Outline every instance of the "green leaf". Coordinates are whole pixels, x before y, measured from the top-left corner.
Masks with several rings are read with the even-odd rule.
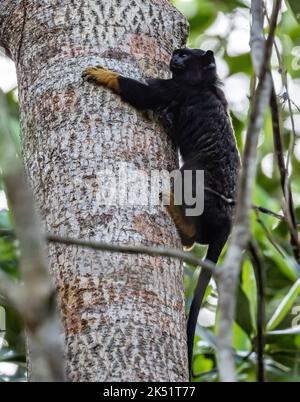
[[[194,373],[198,374],[204,372],[210,371],[213,367],[213,361],[210,359],[205,358],[203,355],[197,355],[194,361],[193,365],[193,369]]]
[[[207,245],[201,245],[197,243],[196,242],[191,251],[193,254],[199,258],[204,258],[206,255],[208,247]]]
[[[257,295],[257,291],[256,280],[255,276],[251,262],[247,259],[245,259],[243,263],[242,270],[242,288],[246,296],[249,301],[249,308],[252,320],[252,326],[256,331],[256,317]]]
[[[277,252],[275,252],[270,248],[265,251],[265,256],[270,259],[279,271],[287,278],[292,282],[296,281],[299,277],[298,266],[294,259],[289,257],[284,251],[284,258]]]
[[[283,299],[272,316],[267,325],[267,331],[271,331],[277,327],[280,323],[286,316],[290,310],[296,299],[300,293],[300,279],[298,279],[291,288],[287,294]]]
[[[233,330],[233,345],[235,350],[238,351],[250,351],[252,346],[251,342],[249,337],[241,327],[235,322],[234,321]]]
[[[237,302],[236,313],[236,317],[235,321],[246,334],[250,336],[253,331],[252,319],[249,300],[245,293],[240,285],[238,289]]]
[[[300,4],[299,0],[288,0],[288,2],[295,16],[297,21],[300,23]]]

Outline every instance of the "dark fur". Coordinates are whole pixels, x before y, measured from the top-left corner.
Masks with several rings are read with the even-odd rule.
[[[230,199],[235,199],[237,179],[240,165],[240,161],[224,94],[220,87],[216,72],[215,62],[213,52],[193,49],[178,49],[173,54],[170,65],[173,77],[167,80],[155,79],[148,80],[147,85],[122,76],[118,76],[119,92],[122,99],[138,109],[150,109],[162,114],[171,132],[173,139],[178,146],[182,156],[183,164],[181,171],[187,170],[205,170],[205,187]],[[195,234],[192,238],[188,238],[178,229],[184,245],[190,246],[195,242],[209,245],[206,258],[216,263],[224,245],[230,233],[233,214],[233,206],[217,195],[207,190],[205,194],[204,214],[197,217],[184,217],[187,221],[195,226]],[[191,371],[194,336],[198,315],[205,291],[212,275],[202,270],[196,287],[187,325],[189,367]],[[180,209],[184,215],[184,206]]]

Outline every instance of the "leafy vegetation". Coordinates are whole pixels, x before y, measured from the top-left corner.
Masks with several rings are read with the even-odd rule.
[[[300,381],[300,268],[294,259],[289,240],[287,223],[275,217],[254,211],[252,215],[252,236],[259,249],[262,262],[265,287],[265,343],[264,352],[266,381]],[[174,0],[175,5],[188,17],[191,29],[189,43],[191,47],[209,48],[215,51],[229,105],[238,145],[242,152],[247,119],[252,71],[249,43],[249,1]],[[290,165],[292,188],[297,218],[300,219],[300,144],[299,140],[300,128],[300,110],[298,106],[300,89],[300,36],[299,1],[292,1],[284,4],[276,41],[282,62],[279,62],[275,51],[272,58],[272,67],[278,98],[281,105],[281,121],[286,152],[291,140],[295,143]],[[255,267],[249,253],[246,253],[241,274],[237,305],[236,320],[234,327],[234,349],[239,381],[255,381],[257,366],[257,292]],[[267,113],[265,120],[264,129],[261,135],[258,153],[257,175],[253,203],[282,215],[282,195],[279,172],[274,154],[271,114]],[[194,361],[193,365],[194,381],[217,381],[216,358],[217,300],[217,292],[213,284],[200,317],[195,344]],[[195,280],[194,268],[186,265],[186,289],[188,306],[191,299]],[[294,139],[288,103],[287,91],[282,81],[286,68],[296,134]],[[202,248],[197,247],[195,252],[204,254]]]
[[[21,318],[16,313],[9,305],[3,296],[0,295],[0,330],[5,330],[5,332],[0,332],[0,382],[7,381],[21,381],[25,379],[25,355],[23,326]],[[0,270],[4,271],[14,279],[19,278],[18,259],[18,249],[16,241],[10,236],[0,236]],[[19,109],[16,95],[14,90],[13,90],[4,95],[9,109],[8,121],[10,126],[10,131],[13,137],[17,150],[19,150]],[[2,208],[0,211],[0,231],[4,229],[12,229],[12,218],[8,208]],[[0,197],[2,204],[5,198],[4,193],[3,184],[0,180]],[[1,123],[0,125],[0,135],[1,133]]]

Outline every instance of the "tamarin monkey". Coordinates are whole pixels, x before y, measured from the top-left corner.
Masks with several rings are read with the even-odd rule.
[[[96,84],[108,88],[120,96],[122,100],[140,110],[150,109],[162,115],[166,120],[173,139],[179,149],[183,163],[181,173],[184,179],[184,172],[188,170],[193,172],[193,186],[197,186],[194,173],[198,170],[204,170],[204,210],[200,216],[187,216],[187,205],[183,199],[182,205],[175,205],[173,193],[170,197],[170,204],[167,208],[174,221],[182,241],[183,246],[190,247],[195,243],[208,244],[207,259],[216,263],[224,245],[230,233],[234,211],[234,202],[227,202],[235,199],[240,161],[226,100],[217,75],[214,54],[211,50],[205,51],[198,49],[183,48],[174,51],[170,63],[172,79],[148,79],[145,84],[118,74],[101,66],[87,67],[82,74],[83,78]],[[189,371],[191,375],[194,337],[198,316],[205,292],[212,275],[207,270],[202,270],[196,286],[188,318],[187,329]],[[192,188],[193,194],[197,188]]]

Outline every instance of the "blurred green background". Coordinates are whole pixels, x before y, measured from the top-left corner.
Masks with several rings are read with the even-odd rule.
[[[260,250],[263,264],[265,280],[266,316],[265,365],[266,381],[300,381],[300,268],[293,258],[286,223],[271,216],[252,213],[252,235]],[[214,50],[217,62],[219,74],[224,84],[224,90],[227,96],[238,145],[242,152],[248,113],[251,78],[253,73],[249,51],[250,0],[173,0],[174,5],[188,18],[190,25],[189,46]],[[272,58],[272,67],[276,90],[281,106],[281,120],[286,150],[292,135],[292,125],[287,103],[286,89],[281,79],[285,68],[296,130],[293,155],[290,165],[290,172],[297,217],[300,222],[300,24],[300,5],[299,0],[284,2],[276,39],[276,43],[283,62],[279,63],[275,51]],[[257,326],[256,322],[257,300],[256,282],[253,266],[249,256],[246,252],[239,285],[236,322],[234,326],[234,349],[239,381],[256,381],[256,342]],[[24,339],[21,320],[0,296],[0,324],[0,346],[0,381],[19,381],[25,379]],[[216,324],[217,292],[215,284],[211,283],[206,296],[205,306],[200,313],[196,339],[193,368],[195,381],[218,381],[216,366]],[[267,113],[263,130],[260,136],[258,155],[257,175],[253,203],[282,214],[282,192],[274,153],[270,113]],[[0,269],[8,273],[14,278],[18,278],[18,250],[16,242],[10,238],[2,236],[0,240]],[[19,133],[18,106],[16,90],[5,89],[10,112],[9,119],[12,135],[19,150]],[[187,310],[190,304],[198,273],[194,267],[186,266],[185,278]],[[0,181],[0,228],[11,228],[10,213]],[[204,255],[205,247],[198,246],[194,251],[199,255]],[[266,1],[267,12],[270,16],[272,1]],[[7,60],[0,56],[0,67]],[[265,27],[267,33],[268,23]]]

